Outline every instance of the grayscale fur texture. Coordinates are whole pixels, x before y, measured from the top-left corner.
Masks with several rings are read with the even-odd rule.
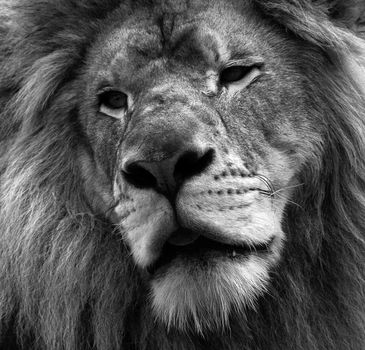
[[[288,205],[282,228],[292,236],[287,242],[280,263],[271,273],[271,282],[267,292],[258,300],[257,308],[232,315],[229,330],[211,334],[180,333],[155,323],[148,306],[147,289],[119,238],[113,234],[113,227],[89,207],[82,188],[78,161],[75,150],[80,138],[76,125],[78,103],[73,78],[82,68],[84,55],[109,14],[117,8],[125,16],[139,6],[139,1],[124,2],[113,0],[30,0],[0,2],[0,320],[0,349],[38,349],[57,350],[167,349],[314,350],[361,350],[365,348],[365,105],[364,42],[346,27],[348,22],[345,1],[255,0],[255,6],[280,27],[285,27],[289,34],[324,55],[322,62],[307,54],[312,70],[305,73],[313,103],[328,109],[327,132],[323,139],[321,152],[302,171],[301,178],[306,187],[296,189],[292,199],[297,205]],[[361,19],[356,18],[357,26],[361,26]],[[352,63],[358,68],[354,74]]]

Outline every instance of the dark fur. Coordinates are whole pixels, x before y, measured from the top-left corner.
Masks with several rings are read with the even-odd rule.
[[[280,266],[272,273],[272,283],[267,294],[259,300],[257,310],[249,310],[242,316],[232,316],[230,333],[208,334],[204,338],[191,334],[166,333],[163,326],[155,325],[146,302],[147,298],[142,280],[133,267],[122,243],[109,225],[89,209],[81,186],[76,149],[80,136],[76,127],[77,101],[73,78],[80,68],[84,54],[108,13],[120,4],[117,0],[41,0],[18,2],[19,6],[11,10],[0,10],[1,16],[7,19],[0,24],[0,169],[1,179],[0,226],[0,348],[15,346],[15,340],[26,349],[211,349],[277,349],[316,350],[323,349],[360,350],[365,348],[365,105],[364,92],[346,70],[344,56],[358,57],[362,42],[346,29],[332,24],[325,13],[335,9],[321,1],[291,0],[257,1],[257,6],[280,25],[287,28],[297,40],[303,40],[315,50],[323,51],[324,62],[313,61],[312,69],[306,73],[312,83],[308,88],[314,102],[328,110],[327,133],[323,142],[322,154],[305,167],[301,176],[306,186],[294,195],[293,200],[300,205],[288,206],[284,228],[288,236]],[[125,17],[138,2],[132,2],[119,12]],[[330,69],[332,64],[340,67],[335,71]]]

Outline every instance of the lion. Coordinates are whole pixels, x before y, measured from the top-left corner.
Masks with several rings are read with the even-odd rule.
[[[362,1],[268,0],[165,1],[157,0],[14,0],[0,2],[0,333],[0,349],[91,350],[137,349],[358,350],[365,349],[365,80],[364,5]]]

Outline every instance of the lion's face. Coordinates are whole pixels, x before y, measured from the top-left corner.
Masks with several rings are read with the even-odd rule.
[[[284,40],[280,32],[243,1],[212,2],[209,8],[197,4],[188,10],[164,16],[142,9],[120,26],[120,13],[109,19],[111,24],[97,40],[89,55],[87,68],[80,81],[83,91],[80,106],[81,126],[90,146],[80,150],[87,194],[95,209],[105,214],[116,226],[131,253],[131,258],[147,278],[151,289],[151,303],[156,317],[168,325],[183,329],[192,322],[197,329],[224,327],[232,311],[253,305],[269,282],[269,270],[278,263],[285,244],[285,235],[282,228],[285,223],[285,207],[294,188],[301,185],[296,177],[301,167],[316,151],[316,147],[320,142],[322,129],[320,121],[314,119],[304,91],[306,82],[299,66],[295,44]]]

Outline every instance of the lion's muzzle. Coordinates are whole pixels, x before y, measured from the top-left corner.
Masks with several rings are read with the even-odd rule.
[[[175,105],[141,108],[142,112],[132,118],[120,151],[120,160],[121,168],[117,176],[115,196],[120,199],[118,205],[115,209],[117,221],[123,231],[128,232],[126,239],[137,265],[144,267],[154,267],[172,263],[177,257],[200,256],[205,259],[238,255],[247,256],[253,252],[270,251],[269,246],[277,234],[281,232],[280,224],[273,213],[270,197],[262,195],[268,190],[264,182],[249,169],[231,145],[219,120],[214,114],[202,113],[204,106],[196,106],[193,112],[185,106]]]

